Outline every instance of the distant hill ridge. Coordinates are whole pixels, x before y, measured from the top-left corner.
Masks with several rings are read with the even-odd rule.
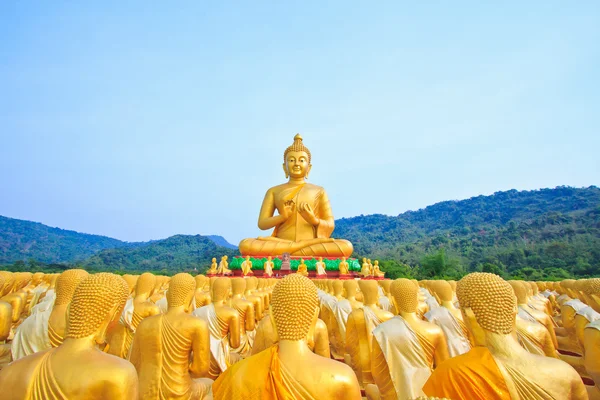
[[[32,259],[45,263],[64,263],[81,262],[105,249],[130,249],[147,246],[160,241],[138,242],[127,242],[105,236],[83,233],[51,227],[40,223],[0,216],[0,264],[5,264],[20,260],[26,261]],[[230,249],[237,249],[237,247],[229,243],[221,236],[211,235],[206,237],[218,245]]]

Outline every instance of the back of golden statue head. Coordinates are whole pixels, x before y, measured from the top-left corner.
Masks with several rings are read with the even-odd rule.
[[[130,294],[135,288],[136,284],[138,277],[139,276],[135,275],[126,274],[121,277],[126,281],[126,282],[130,290]]]
[[[254,279],[254,277],[248,277],[250,278],[245,278],[246,280],[246,291],[252,291],[256,290],[257,286],[257,280]]]
[[[495,274],[475,272],[467,275],[458,282],[457,289],[457,294],[461,308],[470,308],[472,311],[478,324],[484,329],[488,331],[500,334],[509,334],[513,331],[516,319],[517,305],[514,293],[511,287],[511,285]]]
[[[333,283],[333,293],[335,296],[342,295],[344,286],[343,281],[339,280],[334,280]]]
[[[384,293],[389,294],[391,289],[391,285],[393,281],[388,279],[383,280],[379,281],[379,284],[382,288],[384,292]]]
[[[191,303],[196,287],[196,281],[189,273],[179,273],[172,277],[168,290],[166,294],[168,307],[178,307],[183,305],[187,306]]]
[[[142,294],[146,294],[151,295],[155,289],[160,288],[161,283],[158,281],[156,276],[148,272],[144,272],[146,273],[141,274],[137,280],[135,291],[136,296]]]
[[[227,300],[231,286],[231,282],[229,278],[221,277],[216,279],[213,283],[211,290],[211,297],[214,302],[223,300]]]
[[[369,305],[376,304],[379,296],[377,283],[373,280],[359,280],[358,282],[360,289],[363,294],[364,298],[364,304]]]
[[[586,281],[583,290],[586,294],[591,295],[600,296],[600,278],[591,278]]]
[[[346,297],[350,297],[355,296],[358,290],[358,284],[356,281],[352,279],[353,280],[345,280],[343,283],[344,288],[346,293]]]
[[[246,278],[237,277],[235,278],[231,278],[232,292],[233,295],[237,295],[242,294],[245,292],[246,288]]]
[[[78,284],[89,275],[88,272],[82,269],[72,269],[64,272],[57,278],[55,291],[56,293],[55,306],[64,305],[70,303]]]
[[[207,278],[206,277],[205,275],[200,274],[195,276],[196,286],[197,289],[202,289],[206,283]]]
[[[522,281],[514,280],[510,280],[512,281],[508,281],[513,290],[518,304],[526,304],[527,302],[527,286],[526,288],[527,283]]]
[[[66,338],[82,338],[98,333],[105,323],[109,323],[118,317],[120,314],[129,294],[129,289],[126,283],[120,276],[108,273],[98,273],[87,277],[80,282],[75,291],[69,310]]]
[[[280,340],[300,340],[306,338],[319,304],[316,286],[307,278],[298,274],[291,274],[280,280],[273,289],[271,305],[273,317]]]
[[[12,289],[14,285],[15,279],[13,273],[6,271],[0,271],[0,276],[3,280],[4,284],[0,285],[0,297],[5,295],[9,293]]]
[[[436,280],[431,282],[430,280],[429,285],[437,295],[442,302],[446,301],[451,302],[453,298],[453,291],[450,285],[447,281],[441,280]]]
[[[418,290],[415,286],[414,283],[407,279],[400,278],[393,281],[390,288],[390,291],[392,295],[396,306],[399,312],[412,313],[416,312],[418,305]]]

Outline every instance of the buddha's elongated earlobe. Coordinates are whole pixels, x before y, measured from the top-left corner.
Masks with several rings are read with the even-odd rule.
[[[283,166],[284,174],[285,174],[285,178],[288,179],[289,177],[288,171],[285,163],[281,166]]]

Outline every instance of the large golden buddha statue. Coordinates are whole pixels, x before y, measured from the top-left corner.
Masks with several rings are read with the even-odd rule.
[[[67,399],[75,400],[96,399],[138,399],[138,379],[135,368],[127,361],[102,352],[96,345],[103,342],[107,327],[118,318],[128,295],[129,290],[125,281],[119,276],[106,273],[100,273],[86,277],[77,287],[70,307],[66,339],[59,347],[37,353],[14,362],[0,372],[0,388],[11,388],[2,392],[2,399],[58,400]]]
[[[271,188],[267,192],[263,201],[258,220],[258,227],[262,230],[274,229],[272,236],[241,240],[239,246],[240,253],[245,256],[263,257],[271,255],[281,255],[287,252],[294,256],[349,257],[354,249],[349,241],[330,238],[334,228],[334,219],[327,194],[323,188],[306,182],[311,168],[311,154],[309,150],[303,143],[302,137],[298,134],[294,138],[294,143],[285,150],[283,169],[288,182]],[[277,209],[278,215],[273,215]]]

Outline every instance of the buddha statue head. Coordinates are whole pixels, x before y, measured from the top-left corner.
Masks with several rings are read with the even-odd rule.
[[[134,275],[126,274],[121,277],[124,279],[128,286],[130,290],[130,293],[132,293],[135,288],[135,287],[137,280],[138,277]]]
[[[452,291],[455,292],[456,292],[456,290],[457,282],[454,280],[450,280],[448,281],[447,281],[451,287]]]
[[[600,278],[591,278],[593,279],[588,279],[585,285],[584,290],[590,301],[588,305],[592,307],[595,311],[600,313]]]
[[[573,291],[572,288],[572,284],[576,281],[572,279],[566,279],[561,282],[561,286],[565,292],[568,296],[575,299],[577,297]]]
[[[203,289],[205,285],[207,280],[206,276],[199,274],[200,275],[196,275],[195,279],[196,285],[196,289]]]
[[[211,260],[212,263],[216,263],[216,258],[213,257]]]
[[[15,290],[19,290],[25,287],[30,282],[32,277],[32,273],[28,272],[20,272],[16,274],[15,283]]]
[[[294,141],[292,145],[287,148],[284,152],[284,159],[283,168],[286,179],[301,180],[308,178],[309,173],[311,169],[311,154],[308,148],[303,143],[303,137],[299,134],[294,135]]]
[[[546,289],[546,283],[541,281],[536,281],[538,282],[535,282],[538,289],[538,291],[545,291]]]
[[[144,295],[151,296],[154,292],[159,290],[162,285],[162,280],[160,280],[154,275],[148,272],[147,272],[140,275],[137,281],[135,292],[136,296]]]
[[[250,261],[250,256],[248,256],[250,255],[246,256],[245,260],[248,261]]]
[[[343,291],[344,287],[343,281],[339,280],[334,280],[332,285],[333,287],[333,295],[338,298],[342,296]]]
[[[6,271],[0,271],[0,275],[3,279],[4,283],[0,288],[0,297],[4,296],[10,293],[13,287],[15,282],[15,278],[13,273]]]
[[[296,341],[306,339],[308,333],[318,314],[319,308],[319,304],[316,286],[307,278],[298,274],[290,274],[279,281],[275,286],[272,293],[271,309],[273,321],[280,340],[285,340]]]
[[[364,299],[364,306],[377,305],[379,295],[378,291],[378,287],[377,283],[373,280],[360,280],[358,284],[363,295]]]
[[[89,276],[88,272],[82,269],[72,269],[64,272],[57,278],[55,293],[56,291],[56,298],[54,303],[54,307],[62,305],[68,305],[72,300],[75,290],[80,282]]]
[[[265,280],[262,278],[257,278],[257,288],[260,292],[261,291],[265,288]]]
[[[326,280],[327,289],[327,293],[332,294],[333,294],[333,280],[331,279],[326,279],[325,282]]]
[[[193,300],[196,287],[196,280],[189,273],[179,273],[172,277],[170,282],[169,289],[166,294],[168,309],[184,306],[184,312],[190,312],[192,307],[192,300]]]
[[[108,273],[100,273],[88,276],[81,281],[75,290],[69,309],[66,339],[80,339],[93,335],[97,343],[104,343],[107,327],[118,319],[129,295],[129,290],[127,284],[120,276]]]
[[[354,298],[356,295],[358,291],[358,284],[356,280],[345,280],[344,282],[343,280],[343,285],[345,292],[346,298]]]
[[[391,292],[390,293],[391,288],[392,280],[386,279],[387,280],[383,280],[379,281],[379,284],[384,292],[385,295],[389,295]]]
[[[527,286],[526,288],[527,283],[522,281],[514,280],[510,280],[512,281],[508,281],[509,285],[511,286],[514,292],[515,297],[517,301],[517,304],[527,304]]]
[[[418,290],[410,280],[401,278],[393,281],[390,288],[395,308],[400,313],[414,313],[417,311],[418,303]]]
[[[473,335],[476,346],[486,346],[486,331],[502,335],[507,335],[512,333],[516,325],[517,304],[514,292],[511,285],[495,274],[478,272],[469,274],[460,280],[457,285],[457,295],[465,323]],[[512,287],[521,287],[520,293],[524,293],[524,288],[518,285]]]
[[[33,286],[37,286],[41,283],[44,276],[44,273],[40,272],[37,272],[32,275],[31,283]]]
[[[430,281],[430,286],[441,303],[444,302],[452,302],[453,298],[453,293],[452,289],[450,285],[447,281],[441,280],[434,281]]]
[[[232,292],[233,297],[234,296],[239,295],[245,294],[244,293],[246,289],[246,281],[247,279],[239,277],[235,277],[237,278],[231,278]]]
[[[231,281],[229,278],[221,277],[216,279],[213,283],[211,290],[211,296],[214,303],[219,302],[225,301],[228,299],[231,288]]]

